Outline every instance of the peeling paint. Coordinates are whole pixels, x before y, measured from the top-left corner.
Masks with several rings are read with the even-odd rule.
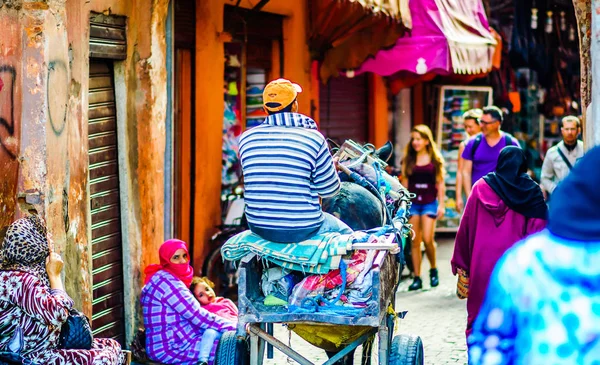
[[[49,9],[49,5],[45,2],[26,2],[23,7],[24,9],[29,10],[47,10]]]

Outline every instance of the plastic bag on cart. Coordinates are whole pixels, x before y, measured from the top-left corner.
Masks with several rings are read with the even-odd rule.
[[[278,267],[273,267],[264,270],[261,279],[261,288],[265,297],[271,295],[280,299],[287,301],[294,287],[299,282],[299,275],[288,270]]]
[[[346,288],[341,288],[344,280],[340,269],[330,271],[327,275],[311,275],[305,278],[295,286],[289,299],[289,303],[293,306],[301,307],[303,301],[307,298],[320,296],[330,298],[335,298],[341,289],[345,291],[359,278],[362,281],[367,272],[370,271],[372,264],[372,258],[367,268],[368,258],[373,255],[368,252],[378,252],[374,250],[356,250],[349,259],[343,259],[346,264],[345,277]],[[346,300],[346,296],[342,299]]]

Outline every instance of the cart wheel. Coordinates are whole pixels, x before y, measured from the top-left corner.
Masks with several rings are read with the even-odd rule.
[[[218,345],[215,360],[215,365],[245,365],[249,363],[247,346],[245,340],[239,340],[236,334],[236,331],[228,331],[221,336]]]
[[[400,335],[395,337],[394,338],[391,348],[389,362],[390,365],[424,365],[424,352],[422,340],[419,336],[407,335]]]

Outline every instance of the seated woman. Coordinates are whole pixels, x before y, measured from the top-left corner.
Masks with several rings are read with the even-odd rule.
[[[0,351],[9,351],[17,353],[36,364],[43,365],[82,364],[84,365],[122,364],[123,360],[120,345],[112,339],[95,339],[91,350],[58,349],[61,326],[65,323],[74,302],[64,290],[60,275],[63,267],[63,261],[57,253],[52,252],[43,221],[36,216],[29,216],[13,222],[7,230],[0,253]]]
[[[146,333],[146,350],[149,357],[153,360],[169,364],[194,365],[204,362],[211,364],[214,360],[218,341],[214,340],[208,358],[204,359],[202,348],[202,338],[208,330],[213,330],[221,334],[227,331],[236,330],[236,322],[227,320],[208,311],[201,306],[189,289],[193,276],[193,270],[189,263],[188,252],[186,243],[174,238],[163,243],[159,249],[160,265],[154,264],[149,266],[145,269],[146,283],[142,291],[141,297]]]

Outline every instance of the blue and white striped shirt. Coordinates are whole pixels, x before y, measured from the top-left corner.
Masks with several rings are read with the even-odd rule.
[[[243,133],[240,139],[240,156],[244,177],[246,215],[249,223],[261,228],[282,230],[312,228],[319,227],[324,220],[318,198],[334,196],[340,188],[340,182],[324,137],[317,129],[315,121],[308,117],[297,113],[278,113],[267,117],[262,124]]]

